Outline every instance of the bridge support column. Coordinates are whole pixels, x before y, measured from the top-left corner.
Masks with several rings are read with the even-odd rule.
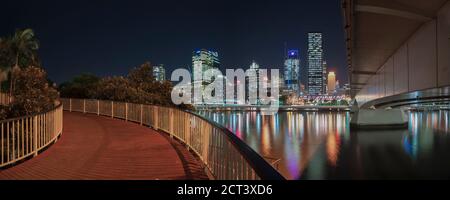
[[[86,113],[86,101],[87,100],[83,99],[83,113]]]

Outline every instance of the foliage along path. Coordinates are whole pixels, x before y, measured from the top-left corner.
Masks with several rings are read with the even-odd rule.
[[[181,144],[174,140],[149,128],[133,123],[111,118],[87,114],[64,112],[64,128],[62,136],[58,141],[36,157],[9,168],[0,169],[0,180],[7,179],[121,179],[158,179],[162,180],[171,179],[208,179],[199,160]]]

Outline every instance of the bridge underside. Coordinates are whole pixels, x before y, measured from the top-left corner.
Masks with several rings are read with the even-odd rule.
[[[343,5],[347,43],[349,77],[352,90],[352,96],[356,98],[360,105],[385,97],[408,98],[412,95],[420,99],[422,94],[427,94],[428,89],[443,88],[450,85],[450,46],[450,4],[448,0],[376,0],[343,0]],[[437,89],[442,92],[433,91],[443,97],[449,95],[448,90]]]
[[[363,108],[368,108],[373,106],[376,108],[385,108],[389,107],[394,108],[416,106],[424,104],[432,104],[446,106],[450,106],[450,86],[445,87],[436,88],[413,92],[396,95],[389,96],[387,97],[381,98],[368,102],[364,104]]]

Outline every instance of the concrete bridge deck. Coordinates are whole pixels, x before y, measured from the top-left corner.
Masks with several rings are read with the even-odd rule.
[[[64,112],[64,128],[63,133],[59,141],[37,156],[13,167],[0,170],[0,180],[9,179],[55,179],[59,180],[74,179],[142,179],[152,180],[157,179],[167,180],[176,179],[208,179],[199,160],[180,143],[152,129],[133,123],[111,118],[87,114],[68,112]]]

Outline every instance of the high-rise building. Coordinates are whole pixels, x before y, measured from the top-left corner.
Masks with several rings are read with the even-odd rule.
[[[326,93],[328,91],[327,86],[328,85],[327,78],[327,62],[325,61],[323,61],[323,90],[322,88],[323,93]]]
[[[330,94],[330,95],[334,93],[335,93],[336,87],[336,76],[334,72],[329,72],[328,75],[328,94]]]
[[[307,54],[308,54],[307,58],[308,68],[308,89],[309,95],[320,95],[324,92],[323,89],[323,46],[322,33],[308,33],[308,50]]]
[[[248,76],[248,88],[247,97],[248,99],[250,95],[256,95],[257,99],[256,100],[256,104],[259,102],[258,97],[259,97],[258,93],[259,93],[258,89],[259,71],[259,65],[254,61],[253,61],[249,68],[253,70],[255,70],[255,74]],[[250,102],[250,104],[255,104],[255,102]]]
[[[299,95],[299,86],[300,88],[299,80],[300,66],[299,51],[297,50],[289,50],[287,53],[285,60],[284,67],[284,72],[285,90],[284,92],[288,94],[292,94]]]
[[[220,64],[219,57],[217,52],[204,49],[199,49],[201,50],[195,50],[193,53],[192,59],[193,71],[194,80],[199,80],[203,78],[199,77],[195,77],[197,73],[198,74],[204,76],[204,74],[207,70],[215,68],[219,68]]]
[[[192,67],[193,87],[194,91],[198,91],[203,91],[204,85],[208,84],[208,81],[203,81],[203,77],[208,74],[206,74],[208,69],[219,68],[220,64],[219,58],[217,52],[204,49],[199,49],[201,50],[197,50],[193,51],[192,60]],[[197,94],[194,92],[193,99],[194,104],[199,104],[203,102],[202,94]]]
[[[161,82],[165,81],[165,69],[163,65],[164,64],[159,64],[161,65],[157,65],[153,66],[153,76],[155,80]]]

